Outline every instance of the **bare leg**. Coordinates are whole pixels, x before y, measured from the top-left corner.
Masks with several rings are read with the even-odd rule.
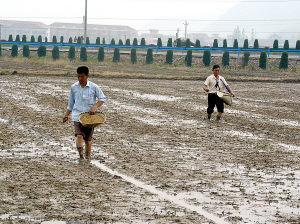
[[[218,114],[216,118],[217,122],[218,121],[220,120],[222,116],[222,112],[218,112]]]
[[[80,157],[81,159],[85,158],[83,156],[83,136],[81,135],[77,135],[76,138],[76,146]]]
[[[85,141],[85,153],[86,159],[90,159],[91,157],[91,148],[92,142],[90,141]]]

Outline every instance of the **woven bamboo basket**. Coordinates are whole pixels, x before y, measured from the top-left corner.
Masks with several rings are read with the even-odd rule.
[[[81,124],[85,127],[89,127],[92,128],[98,126],[102,124],[106,121],[106,117],[105,113],[96,111],[94,115],[90,115],[89,112],[83,112],[78,115],[78,119]]]

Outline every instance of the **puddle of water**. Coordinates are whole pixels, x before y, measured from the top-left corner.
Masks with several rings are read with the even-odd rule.
[[[0,118],[0,122],[4,123],[8,123],[10,121],[5,119]]]
[[[166,200],[170,202],[185,208],[192,211],[196,212],[201,215],[210,220],[215,222],[217,224],[224,224],[228,223],[225,220],[205,211],[202,207],[193,205],[187,203],[183,200],[171,195],[167,194],[167,193],[157,189],[153,186],[144,183],[135,179],[135,178],[127,176],[116,171],[111,169],[103,164],[95,160],[92,160],[91,163],[102,170],[111,174],[112,175],[118,176],[125,180],[126,181],[155,195],[159,196],[162,200]]]

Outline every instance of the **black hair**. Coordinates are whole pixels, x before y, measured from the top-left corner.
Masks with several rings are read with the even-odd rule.
[[[81,74],[84,73],[85,75],[89,75],[89,70],[87,66],[81,66],[77,68],[77,74]]]
[[[221,68],[220,67],[219,65],[213,65],[212,71],[213,70],[217,68]]]

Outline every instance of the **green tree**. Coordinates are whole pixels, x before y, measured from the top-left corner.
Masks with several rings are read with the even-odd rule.
[[[79,36],[77,39],[77,44],[82,44],[82,38]]]
[[[176,47],[182,47],[182,43],[181,38],[178,38],[176,42]]]
[[[239,40],[235,39],[234,40],[233,48],[238,48],[238,41]]]
[[[113,38],[112,37],[110,45],[115,45],[115,39]]]
[[[42,36],[40,34],[38,37],[38,42],[41,43],[42,41]]]
[[[102,44],[105,44],[106,43],[105,38],[102,38]]]
[[[57,37],[54,35],[52,39],[53,44],[54,43],[57,43]]]
[[[59,59],[59,55],[60,57],[59,52],[59,47],[58,46],[54,46],[52,50],[52,56],[53,60],[55,60]]]
[[[244,52],[242,60],[242,66],[244,67],[248,66],[250,54],[249,52]]]
[[[22,38],[22,42],[27,42],[27,38],[26,35],[23,35]]]
[[[296,43],[296,50],[300,50],[300,40],[297,40]]]
[[[173,62],[173,51],[172,50],[168,50],[166,54],[166,64],[170,64],[170,66]]]
[[[32,34],[30,41],[30,42],[34,43],[35,42],[35,38]]]
[[[64,43],[64,37],[62,35],[60,38],[60,43]]]
[[[73,43],[73,41],[72,37],[69,37],[68,43],[71,44]]]
[[[143,46],[147,45],[146,44],[145,38],[142,38],[141,41],[140,45]]]
[[[279,47],[278,40],[276,38],[273,43],[273,49],[278,49]]]
[[[99,47],[98,52],[98,62],[103,62],[104,60],[105,55],[104,51],[104,47]]]
[[[266,69],[267,63],[267,53],[265,52],[261,52],[259,60],[259,67],[262,69]]]
[[[188,39],[187,37],[185,46],[187,47],[191,47],[191,42],[189,38]]]
[[[24,46],[23,44],[23,57],[25,57],[29,58],[30,56],[30,54],[29,45],[25,44]]]
[[[146,58],[146,64],[152,64],[153,62],[153,50],[150,48],[148,48]]]
[[[90,41],[89,37],[86,37],[86,44],[90,44]]]
[[[172,38],[168,38],[167,47],[172,47],[173,46],[172,42]]]
[[[132,50],[131,48],[131,55],[130,53],[131,58],[131,62],[132,64],[136,64],[137,63],[137,59],[136,50],[134,47]]]
[[[258,39],[255,39],[253,48],[256,49],[260,48],[259,47],[259,44]]]
[[[248,39],[245,39],[244,42],[243,48],[246,49],[250,48],[249,47]]]
[[[123,45],[123,42],[120,38],[119,41],[118,45]]]
[[[289,41],[287,40],[285,40],[284,45],[284,49],[287,50],[289,49]]]
[[[130,39],[126,39],[126,41],[125,45],[130,46]]]
[[[218,40],[216,39],[214,39],[213,46],[213,48],[218,48]]]
[[[227,48],[227,40],[225,38],[223,41],[223,48]]]
[[[46,36],[45,38],[45,43],[49,42],[48,41],[48,38]]]
[[[195,44],[195,48],[196,47],[200,48],[201,47],[200,40],[197,39]]]
[[[46,55],[46,47],[42,45],[40,45],[37,52],[38,53],[38,57],[45,57]]]
[[[207,67],[211,66],[210,65],[211,59],[211,52],[209,50],[205,50],[203,54],[203,64]]]
[[[16,42],[20,42],[20,35],[16,35],[15,43]]]
[[[158,47],[162,47],[162,42],[161,38],[158,38],[157,41],[157,45]]]
[[[186,66],[191,67],[192,65],[192,50],[188,50],[187,53],[187,54],[185,58],[185,62]]]
[[[11,57],[17,57],[18,55],[18,45],[14,44],[13,46],[12,44],[11,53]]]
[[[8,41],[11,42],[13,41],[13,37],[11,33],[9,36],[9,37]]]
[[[223,53],[222,61],[222,65],[225,66],[229,66],[230,56],[229,58],[229,53],[230,52],[226,51]]]
[[[86,47],[81,47],[80,50],[80,60],[85,62],[86,60],[87,62],[87,52]]]
[[[96,44],[99,45],[100,45],[100,37],[97,37],[96,40]]]
[[[115,48],[114,51],[113,58],[113,62],[120,62],[120,53],[119,48]]]
[[[281,58],[279,68],[282,69],[287,69],[288,67],[288,53],[287,52],[283,52],[281,56]]]
[[[133,46],[137,46],[138,44],[137,38],[134,38],[133,42]]]
[[[71,61],[75,59],[75,47],[74,46],[70,46],[69,50],[68,55],[69,60]]]

